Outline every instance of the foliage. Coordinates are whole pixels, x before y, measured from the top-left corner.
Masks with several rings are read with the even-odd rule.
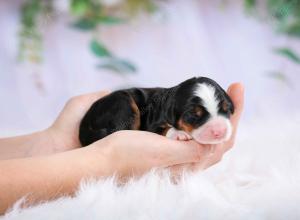
[[[268,0],[264,1],[260,5],[261,1],[253,0],[244,0],[244,4],[247,11],[248,12],[253,15],[262,18],[272,25],[275,31],[281,34],[285,35],[289,37],[300,38],[300,0]],[[300,64],[300,60],[295,49],[285,47],[273,50],[278,54],[287,58],[295,63]]]
[[[98,32],[101,27],[119,25],[124,23],[143,12],[151,13],[157,10],[158,6],[156,0],[67,0],[69,3],[69,11],[75,21],[70,26],[82,32],[91,33],[92,36],[99,35]],[[22,60],[28,60],[34,63],[39,63],[42,59],[42,52],[43,38],[42,27],[47,25],[49,18],[53,18],[57,14],[56,10],[53,6],[53,0],[24,0],[21,10],[21,28],[19,34],[20,38],[19,45],[19,58]],[[244,0],[244,5],[247,13],[260,18],[271,24],[276,32],[288,37],[292,37],[296,39],[300,38],[300,0],[267,0],[263,1],[253,0]],[[118,57],[105,46],[99,37],[92,37],[90,44],[90,50],[99,61],[98,67],[107,69],[119,73],[129,73],[136,72],[137,68],[129,61]],[[275,53],[288,59],[296,64],[300,64],[300,57],[294,48],[285,47],[273,49]]]
[[[300,0],[267,0],[263,1],[251,0],[244,0],[245,9],[248,13],[260,18],[271,24],[275,31],[276,32],[289,38],[292,37],[296,39],[300,37]],[[296,49],[285,46],[286,47],[280,47],[273,50],[274,53],[283,57],[300,66],[300,57],[296,51]],[[291,84],[287,77],[283,72],[279,71],[270,71],[267,75],[275,79],[282,81],[291,86]]]
[[[97,41],[95,40],[93,40],[90,45],[91,49],[96,56],[98,57],[105,58],[103,63],[97,66],[100,68],[104,68],[118,73],[131,72],[136,72],[136,67],[128,61],[123,59],[120,59],[116,57],[103,45]]]
[[[39,30],[39,26],[38,21],[41,15],[49,13],[52,9],[51,4],[47,1],[31,0],[24,3],[21,9],[21,29],[19,33],[20,38],[19,45],[19,59],[22,60],[28,58],[32,63],[37,63],[41,61],[41,57],[39,52],[42,46],[42,35]]]
[[[285,57],[290,60],[298,64],[300,64],[300,59],[298,55],[294,53],[291,49],[287,48],[277,48],[273,50],[275,51],[275,52],[280,55]]]
[[[108,26],[119,25],[142,12],[146,12],[150,13],[154,12],[157,8],[156,2],[153,0],[103,0],[69,0],[69,13],[73,16],[75,21],[71,25],[72,27],[84,32],[93,33],[94,36],[102,26]],[[46,20],[57,14],[53,5],[53,0],[25,0],[22,6],[21,13],[21,29],[19,34],[20,38],[19,53],[20,60],[36,63],[41,62],[42,44],[43,35],[41,28],[50,22]],[[98,67],[107,69],[119,73],[136,72],[136,67],[129,61],[117,57],[102,43],[100,39],[93,38],[90,43],[90,48],[93,54],[98,58],[100,63]]]

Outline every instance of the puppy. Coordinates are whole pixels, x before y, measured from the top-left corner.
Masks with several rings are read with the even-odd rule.
[[[204,144],[215,144],[223,142],[229,139],[232,133],[232,129],[229,118],[234,111],[234,107],[230,98],[222,88],[214,81],[208,78],[202,77],[195,77],[185,81],[174,87],[168,88],[134,88],[116,91],[100,99],[94,103],[83,118],[80,125],[79,138],[82,146],[86,146],[114,132],[121,130],[140,130],[152,132],[174,139],[181,140],[188,140],[193,139],[198,142]]]

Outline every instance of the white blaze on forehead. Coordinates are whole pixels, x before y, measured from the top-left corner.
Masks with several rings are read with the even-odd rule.
[[[202,83],[198,83],[195,90],[195,95],[201,98],[203,102],[203,105],[209,113],[213,116],[217,116],[218,114],[219,106],[218,108],[219,102],[218,100],[217,100],[215,92],[216,92],[215,87],[212,86],[208,84]]]

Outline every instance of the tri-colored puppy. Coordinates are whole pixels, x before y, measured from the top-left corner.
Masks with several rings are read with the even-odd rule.
[[[234,110],[233,104],[230,98],[222,88],[214,81],[208,78],[202,77],[194,77],[174,87],[168,88],[134,88],[116,91],[100,99],[93,104],[84,117],[81,122],[79,136],[82,146],[88,145],[110,134],[119,130],[142,130],[152,132],[163,135],[167,137],[179,140],[186,140],[193,139],[202,144],[216,144],[228,140],[232,132],[232,128],[229,119]]]

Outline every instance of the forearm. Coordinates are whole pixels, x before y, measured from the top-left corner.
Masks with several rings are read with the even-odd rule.
[[[45,130],[26,135],[14,137],[4,138],[0,138],[0,160],[7,159],[22,158],[27,157],[47,155],[68,150],[67,148],[71,149],[73,148],[59,140],[58,135],[52,134],[50,129]],[[78,146],[74,146],[74,148]]]
[[[3,159],[8,159],[24,157],[29,157],[35,154],[40,155],[47,149],[45,141],[45,136],[44,132],[37,132],[32,134],[15,137],[3,138],[0,139],[0,160]]]
[[[39,201],[50,200],[58,197],[62,195],[70,195],[75,191],[79,183],[82,178],[108,176],[112,174],[112,172],[109,166],[107,166],[107,156],[98,151],[93,153],[93,149],[83,148],[49,156],[18,159],[0,161],[0,213],[2,213],[15,202],[26,195],[27,203],[31,204]]]

